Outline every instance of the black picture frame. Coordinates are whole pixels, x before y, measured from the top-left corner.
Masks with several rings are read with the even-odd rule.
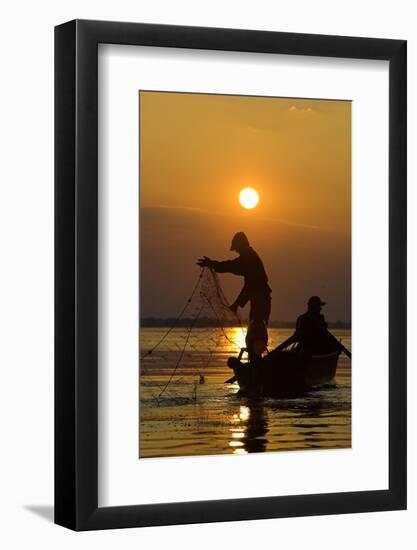
[[[406,509],[406,41],[214,28],[205,28],[97,21],[75,20],[55,27],[55,523],[76,530],[85,530],[332,514]],[[110,507],[98,507],[98,249],[98,45],[104,43],[312,56],[382,60],[389,61],[389,476],[389,489],[383,490],[254,498]]]

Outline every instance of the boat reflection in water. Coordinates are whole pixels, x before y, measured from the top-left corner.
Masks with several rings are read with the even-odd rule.
[[[232,439],[228,445],[233,449],[232,454],[245,454],[255,452],[263,452],[266,450],[267,442],[266,434],[268,433],[268,421],[265,407],[258,403],[249,403],[246,405],[241,405],[239,409],[239,413],[234,414],[232,420],[232,426],[230,429]]]

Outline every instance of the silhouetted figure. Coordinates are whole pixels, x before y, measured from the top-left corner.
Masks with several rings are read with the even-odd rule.
[[[230,273],[244,277],[244,286],[235,301],[229,308],[235,313],[238,307],[243,307],[250,301],[249,325],[246,337],[246,343],[249,359],[252,363],[266,350],[268,340],[267,327],[271,309],[271,289],[268,284],[268,278],[260,257],[250,245],[246,236],[243,232],[239,232],[233,237],[230,250],[238,252],[239,256],[233,260],[219,261],[212,260],[205,256],[197,262],[200,267],[208,267],[219,273]]]
[[[325,303],[317,296],[313,296],[307,301],[308,308],[306,312],[298,317],[296,324],[296,329],[293,335],[276,348],[277,352],[285,349],[290,345],[294,343],[298,343],[297,350],[310,354],[319,353],[326,353],[333,350],[329,349],[334,347],[334,337],[329,334],[327,330],[327,323],[321,310]]]

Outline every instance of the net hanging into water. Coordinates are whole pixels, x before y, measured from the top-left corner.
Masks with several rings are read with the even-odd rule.
[[[153,398],[157,400],[164,396],[178,397],[177,387],[191,383],[191,394],[195,397],[197,385],[203,383],[213,357],[221,350],[225,350],[224,364],[228,355],[237,355],[245,343],[246,330],[238,314],[231,311],[217,275],[214,271],[208,268],[203,268],[193,289],[183,308],[170,327],[159,327],[150,331],[151,337],[143,330],[141,334],[141,352],[140,356],[141,386],[146,385]],[[229,327],[235,327],[232,331]]]

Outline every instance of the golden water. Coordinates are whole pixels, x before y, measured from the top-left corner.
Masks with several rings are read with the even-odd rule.
[[[239,328],[225,329],[229,339],[218,337],[218,329],[196,329],[188,344],[189,348],[166,390],[161,392],[171,376],[187,334],[187,329],[174,329],[152,356],[141,361],[139,444],[141,458],[152,457],[218,454],[242,454],[253,452],[346,448],[351,446],[351,361],[342,354],[339,359],[335,383],[311,392],[304,397],[293,399],[275,399],[267,398],[254,400],[237,396],[238,386],[223,383],[234,374],[226,365],[227,356],[237,355],[237,346],[244,345],[244,336]],[[150,349],[165,332],[164,328],[143,328],[141,332],[141,351]],[[269,329],[270,350],[293,333],[288,329]],[[351,348],[350,330],[332,330],[347,348]],[[206,381],[200,385],[200,373]],[[214,339],[216,343],[215,352],[213,346]],[[207,353],[210,346],[212,353]]]

